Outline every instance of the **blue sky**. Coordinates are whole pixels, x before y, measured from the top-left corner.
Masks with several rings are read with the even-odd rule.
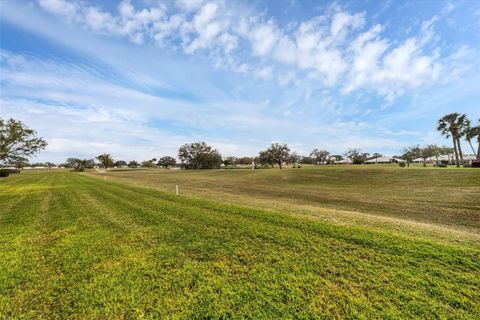
[[[437,119],[446,113],[455,112],[467,113],[472,120],[480,118],[480,1],[474,1],[235,1],[197,0],[167,1],[92,1],[41,0],[37,1],[0,1],[0,113],[2,117],[14,117],[27,123],[50,143],[35,161],[63,161],[70,156],[90,158],[107,151],[117,159],[140,160],[167,155],[175,156],[180,144],[202,140],[217,147],[223,155],[254,155],[273,141],[286,142],[299,154],[307,154],[314,148],[323,148],[339,154],[351,147],[358,147],[367,152],[394,155],[404,146],[429,143],[450,144],[435,131]]]

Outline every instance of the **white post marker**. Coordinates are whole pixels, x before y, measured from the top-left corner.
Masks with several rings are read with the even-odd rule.
[[[105,174],[104,178],[105,182],[107,178]]]
[[[179,193],[179,189],[177,184],[176,186],[176,195],[180,194]]]

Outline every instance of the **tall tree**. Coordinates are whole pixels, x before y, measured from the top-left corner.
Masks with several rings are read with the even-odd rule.
[[[178,156],[182,163],[185,168],[192,169],[206,169],[219,168],[222,162],[222,157],[217,149],[215,149],[204,142],[196,142],[194,143],[186,144],[180,147],[179,150]]]
[[[457,123],[459,134],[457,138],[457,145],[458,147],[460,160],[462,164],[464,163],[463,154],[460,141],[463,136],[464,138],[466,134],[469,126],[470,121],[469,120],[465,114],[463,114],[458,117]]]
[[[285,144],[276,143],[272,143],[269,148],[260,152],[259,155],[260,161],[263,163],[267,163],[271,165],[277,164],[281,170],[283,163],[288,162],[290,155],[290,151],[289,147]]]
[[[369,155],[368,153],[362,153],[362,150],[357,148],[351,148],[344,153],[345,157],[349,158],[354,164],[361,164],[365,162]]]
[[[239,164],[239,159],[237,157],[233,156],[227,156],[229,157],[225,157],[222,162],[225,166],[230,167],[235,166]]]
[[[0,163],[6,164],[7,163],[17,163],[26,162],[27,158],[34,155],[47,146],[47,142],[43,138],[37,137],[37,134],[35,130],[31,129],[21,122],[12,118],[6,120],[0,117]]]
[[[157,164],[162,167],[167,168],[170,166],[175,166],[176,162],[176,159],[170,156],[165,156],[160,158]]]
[[[331,153],[326,150],[320,150],[316,148],[310,153],[310,157],[312,157],[316,163],[317,164],[319,163],[324,164],[326,163]]]
[[[99,160],[106,170],[107,169],[114,166],[114,161],[110,154],[105,153],[96,157],[97,160]]]
[[[121,167],[127,166],[127,162],[123,160],[118,160],[114,162],[114,166],[118,168]]]
[[[477,139],[477,164],[480,163],[480,118],[478,121],[478,125],[474,127],[472,127],[469,133],[471,136],[472,137],[476,135]]]
[[[256,163],[259,163],[264,166],[269,165],[273,168],[273,167],[275,163],[273,159],[272,154],[267,151],[268,150],[263,150],[259,152],[258,159],[255,160]]]
[[[83,169],[92,168],[96,165],[93,159],[86,159],[72,158],[68,158],[65,163],[66,167],[74,169],[74,171],[78,171],[82,172],[85,170]]]
[[[142,161],[141,166],[147,168],[153,168],[157,165],[155,163],[156,159],[155,158],[154,159],[146,160]],[[155,159],[155,161],[153,160]]]
[[[132,160],[128,162],[128,167],[132,168],[136,168],[140,166],[141,165],[137,162],[138,161]]]
[[[480,118],[478,121],[478,125],[476,126],[472,126],[470,121],[467,122],[467,126],[464,130],[464,134],[465,138],[470,145],[472,149],[474,155],[476,155],[477,161],[479,161],[480,163]],[[476,140],[477,142],[477,149],[476,151],[472,144],[472,140]]]
[[[247,165],[251,165],[253,161],[253,158],[251,157],[242,157],[238,159],[238,163],[240,164]]]
[[[423,160],[423,166],[426,167],[426,162],[428,158],[431,158],[435,156],[438,152],[438,147],[435,145],[428,145],[419,149],[419,152],[420,156]]]
[[[419,145],[414,145],[416,146],[408,147],[404,148],[401,150],[402,154],[401,158],[405,160],[407,162],[407,166],[409,166],[409,165],[412,161],[420,156],[420,149]]]
[[[443,135],[447,138],[452,138],[455,155],[456,163],[458,168],[460,164],[459,159],[460,156],[460,160],[463,164],[463,155],[461,149],[460,140],[462,133],[464,129],[467,124],[467,119],[465,114],[451,113],[439,119],[437,129]]]
[[[431,145],[429,145],[432,151],[432,156],[436,158],[436,162],[438,165],[439,161],[439,157],[442,153],[442,148],[439,146],[435,144]]]
[[[292,152],[288,158],[288,161],[289,163],[294,165],[299,164],[302,162],[302,156],[298,155],[296,152]]]
[[[301,160],[301,163],[304,164],[313,164],[317,162],[310,156],[303,156]]]
[[[338,162],[344,159],[345,158],[341,155],[332,155],[332,158],[336,159],[335,160],[335,162]]]

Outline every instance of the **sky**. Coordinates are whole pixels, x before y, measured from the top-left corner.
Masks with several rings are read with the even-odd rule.
[[[32,161],[62,162],[68,157],[91,158],[101,153],[110,153],[116,159],[140,161],[166,155],[176,156],[179,145],[202,140],[214,146],[225,156],[253,156],[273,142],[287,143],[297,153],[307,155],[314,148],[326,149],[333,154],[341,154],[349,148],[361,148],[364,152],[397,155],[404,146],[431,144],[452,144],[436,131],[437,120],[445,114],[453,112],[465,113],[473,120],[480,119],[480,1],[310,1],[306,0],[250,1],[187,0],[171,1],[143,0],[133,1],[2,0],[0,4],[0,117],[18,119],[35,129],[50,145]]]

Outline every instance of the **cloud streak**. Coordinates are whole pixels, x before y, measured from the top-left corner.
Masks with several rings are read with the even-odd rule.
[[[172,5],[161,4],[151,8],[136,9],[129,0],[123,0],[113,12],[106,11],[93,5],[62,0],[42,0],[38,2],[42,9],[98,33],[126,37],[135,44],[154,43],[159,46],[179,50],[189,55],[208,55],[216,66],[223,66],[240,73],[266,79],[276,79],[281,86],[308,79],[324,86],[338,86],[344,94],[366,89],[373,91],[390,103],[409,90],[431,84],[452,70],[452,61],[441,58],[438,47],[428,48],[435,37],[435,26],[438,16],[425,20],[419,29],[419,33],[400,42],[385,37],[382,33],[386,26],[378,24],[365,31],[368,18],[365,12],[348,12],[334,2],[322,14],[298,23],[295,28],[281,27],[274,18],[269,18],[262,14],[251,14],[252,10],[246,10],[231,2],[215,1],[198,1],[187,4],[182,1]]]

